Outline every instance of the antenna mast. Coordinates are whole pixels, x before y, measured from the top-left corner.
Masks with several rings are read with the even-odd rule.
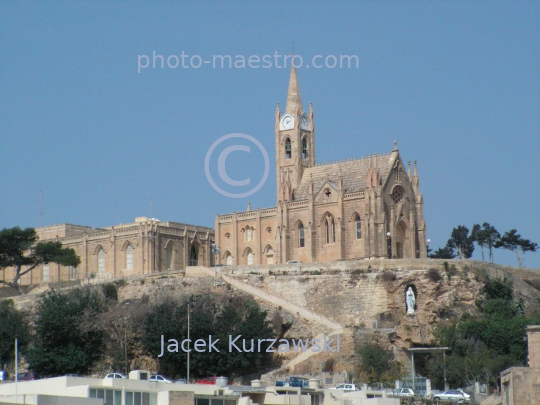
[[[40,222],[42,228],[43,226],[43,197],[42,190],[40,190]]]

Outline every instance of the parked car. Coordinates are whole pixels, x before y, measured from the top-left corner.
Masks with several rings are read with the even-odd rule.
[[[36,380],[39,378],[35,372],[31,371],[28,372],[20,373],[17,375],[17,381],[27,381]],[[11,380],[15,381],[15,377],[12,377]]]
[[[308,386],[308,380],[304,378],[292,376],[288,378],[284,381],[276,381],[276,386],[291,387],[296,387],[307,388]]]
[[[187,380],[183,378],[179,379],[178,379],[174,381],[174,383],[183,384],[187,384]]]
[[[329,389],[333,390],[339,390],[350,391],[361,390],[361,388],[354,384],[342,384],[335,387]]]
[[[4,381],[8,380],[9,376],[7,372],[8,371],[2,370],[0,370],[0,381]]]
[[[150,381],[158,382],[171,383],[172,383],[172,381],[168,379],[161,375],[157,374],[152,374],[154,375],[150,375]]]
[[[82,377],[78,374],[65,374],[66,377]]]
[[[208,378],[199,379],[195,381],[195,384],[197,384],[212,385],[216,383],[215,381],[215,377],[206,377]]]
[[[403,397],[414,397],[414,395],[415,395],[413,390],[409,388],[399,388],[401,389],[396,389],[392,392],[392,396]]]
[[[461,403],[463,402],[467,402],[471,400],[471,396],[461,390],[450,390],[440,393],[434,394],[432,398],[436,401],[449,401]]]
[[[107,379],[112,378],[127,379],[127,378],[124,374],[120,373],[109,373],[104,377]]]
[[[302,262],[298,260],[290,260],[285,263],[287,264],[301,264]]]

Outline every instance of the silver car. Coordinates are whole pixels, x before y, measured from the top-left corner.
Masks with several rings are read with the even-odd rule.
[[[449,401],[461,403],[470,401],[471,397],[470,395],[460,390],[451,390],[435,394],[434,393],[433,398],[436,401]]]
[[[409,388],[402,388],[398,389],[395,389],[392,393],[393,396],[402,397],[414,397],[414,395],[415,395],[413,390]]]

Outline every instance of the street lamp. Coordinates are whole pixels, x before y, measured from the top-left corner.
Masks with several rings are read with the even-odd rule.
[[[391,238],[391,233],[389,232],[387,232],[386,237],[387,235],[387,240],[388,258],[391,259],[392,257]]]

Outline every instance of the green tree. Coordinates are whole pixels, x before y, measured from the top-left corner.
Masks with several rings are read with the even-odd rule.
[[[37,308],[35,326],[35,340],[27,355],[27,359],[32,369],[44,376],[62,375],[66,373],[87,374],[97,359],[101,356],[104,344],[104,332],[98,328],[88,328],[88,325],[97,324],[101,315],[105,310],[106,304],[102,295],[97,290],[89,288],[82,288],[67,292],[49,291],[45,293]]]
[[[522,238],[521,235],[518,234],[516,229],[512,229],[504,234],[494,245],[495,248],[501,248],[509,250],[515,253],[518,261],[518,265],[521,267],[523,263],[525,254],[527,251],[536,252],[538,248],[537,244],[527,239]]]
[[[469,385],[476,381],[484,381],[494,386],[501,371],[512,366],[525,364],[527,351],[526,336],[525,330],[527,325],[536,324],[538,319],[526,316],[522,303],[514,299],[512,285],[506,280],[487,279],[482,289],[482,299],[477,300],[478,313],[473,315],[465,314],[459,319],[439,325],[435,333],[437,345],[450,347],[450,354],[447,358],[447,371],[448,383],[452,386],[458,386]],[[440,368],[435,359],[429,365],[430,377],[440,382]]]
[[[15,339],[17,337],[19,350],[24,353],[25,349],[29,343],[31,338],[26,313],[17,310],[14,306],[14,302],[11,300],[0,301],[0,369],[7,363],[14,359]]]
[[[361,360],[360,363],[361,368],[368,373],[368,375],[372,376],[373,381],[369,382],[380,382],[383,380],[383,376],[387,374],[391,380],[392,371],[396,371],[396,366],[392,350],[382,347],[377,341],[365,340],[356,347]]]
[[[482,261],[485,261],[484,254],[484,248],[486,244],[486,242],[484,234],[482,231],[482,227],[478,224],[474,224],[472,229],[471,232],[473,239],[478,245],[481,249]]]
[[[453,248],[447,244],[444,248],[440,248],[438,249],[434,252],[429,255],[430,258],[439,259],[452,259],[456,257],[456,255]]]
[[[187,321],[188,303],[190,307],[190,335],[191,339],[190,372],[192,376],[199,377],[222,374],[231,377],[255,372],[269,368],[272,363],[271,353],[266,353],[266,344],[259,353],[256,347],[258,339],[271,338],[276,335],[268,320],[266,312],[260,310],[255,301],[239,297],[220,301],[215,297],[204,295],[198,295],[181,300],[167,299],[151,308],[144,320],[144,331],[142,343],[152,356],[158,358],[160,372],[175,377],[186,377],[187,355],[180,346],[182,340],[187,339]],[[214,343],[218,338],[220,342],[215,345],[219,351],[197,353],[192,344],[197,339],[204,339],[208,342],[209,335]],[[229,334],[234,338],[243,335],[236,343],[243,350],[241,341],[245,338],[247,350],[251,345],[250,340],[254,339],[255,348],[253,352],[239,352],[235,350],[229,351]],[[167,352],[168,339],[179,341],[178,352]],[[164,335],[165,349],[162,357],[158,357],[161,351],[161,335]]]
[[[468,259],[471,257],[474,250],[474,237],[471,232],[469,235],[469,229],[465,226],[459,226],[453,229],[452,233],[447,245],[451,247],[457,251],[457,255],[462,259]]]
[[[0,231],[0,269],[10,267],[14,267],[15,271],[14,277],[12,281],[0,280],[0,282],[17,290],[21,294],[25,294],[19,283],[20,278],[34,269],[41,264],[51,262],[66,266],[72,266],[77,267],[80,263],[80,259],[76,254],[74,250],[70,248],[62,248],[61,242],[40,242],[36,243],[38,239],[35,229],[31,228],[22,229],[18,227],[6,228]]]
[[[482,228],[479,232],[478,236],[482,241],[484,245],[488,248],[489,252],[490,262],[493,263],[493,249],[495,245],[500,239],[501,235],[495,228],[488,223],[484,221]]]

